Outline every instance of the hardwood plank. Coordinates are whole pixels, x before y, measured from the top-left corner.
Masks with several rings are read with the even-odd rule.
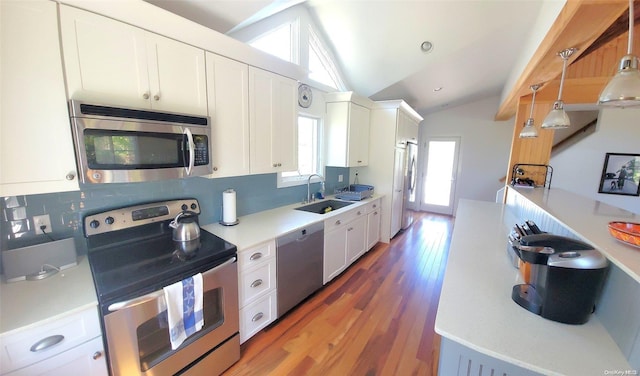
[[[226,375],[437,375],[440,338],[433,330],[454,218],[426,213],[418,213],[414,225],[394,238],[390,244],[379,244],[325,287],[241,346],[241,359],[223,374]]]

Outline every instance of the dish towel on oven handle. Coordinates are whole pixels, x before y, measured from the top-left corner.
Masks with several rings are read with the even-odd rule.
[[[203,313],[203,285],[202,274],[200,273],[163,288],[167,310],[167,316],[172,350],[177,349],[188,337],[202,328],[204,324]]]

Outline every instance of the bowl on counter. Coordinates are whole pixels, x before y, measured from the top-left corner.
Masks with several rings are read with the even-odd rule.
[[[619,222],[615,221],[613,222],[609,222],[608,228],[611,235],[618,240],[636,247],[640,247],[640,223],[624,222]]]

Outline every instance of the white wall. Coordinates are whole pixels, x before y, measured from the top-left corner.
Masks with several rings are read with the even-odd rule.
[[[488,201],[495,201],[497,190],[503,187],[505,183],[498,180],[505,177],[507,171],[514,123],[513,119],[506,121],[494,121],[495,112],[499,105],[498,95],[473,102],[446,109],[423,116],[424,120],[421,125],[421,144],[420,153],[424,156],[424,137],[443,136],[457,136],[461,137],[458,177],[455,195],[455,208],[460,198]]]
[[[640,109],[605,109],[601,110],[598,120],[597,131],[578,143],[551,158],[550,164],[554,169],[552,188],[560,188],[622,208],[640,214],[640,196],[627,196],[597,193],[601,177],[603,165],[606,153],[629,153],[640,154]]]

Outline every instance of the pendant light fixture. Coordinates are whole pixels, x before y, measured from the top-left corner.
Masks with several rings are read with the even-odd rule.
[[[634,0],[629,0],[629,19],[628,46],[627,55],[623,56],[619,65],[619,69],[600,94],[598,104],[603,106],[620,107],[628,107],[640,105],[640,72],[638,69],[638,57],[632,54],[634,23]]]
[[[534,138],[538,137],[538,132],[534,124],[533,114],[535,101],[536,92],[541,86],[541,84],[536,84],[529,86],[533,93],[529,118],[526,121],[524,126],[519,135],[519,138]]]
[[[558,99],[554,102],[552,111],[547,115],[542,124],[542,128],[551,129],[568,128],[570,125],[570,120],[564,109],[564,102],[561,100],[566,69],[568,60],[576,50],[576,48],[569,48],[557,53],[563,59],[563,65],[559,88]]]

